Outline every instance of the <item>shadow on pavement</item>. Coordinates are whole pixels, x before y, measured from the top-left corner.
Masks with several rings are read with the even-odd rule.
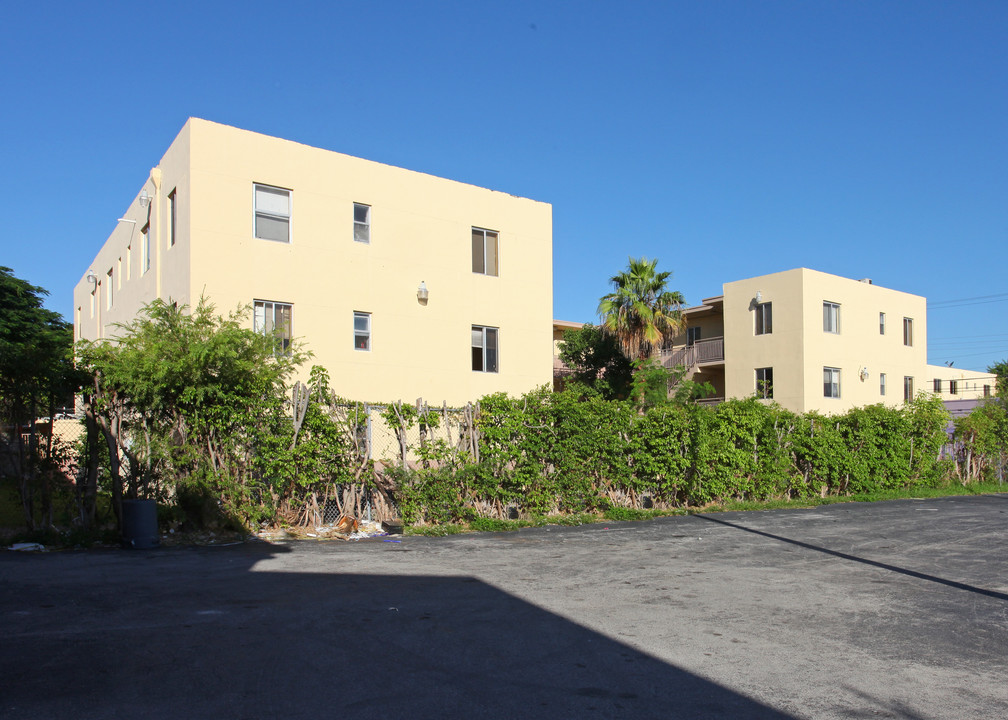
[[[0,716],[23,718],[404,718],[565,718],[577,716],[659,718],[788,718],[784,714],[698,676],[658,660],[470,577],[274,572],[253,569],[285,549],[252,545],[212,550],[153,551],[142,555],[124,552],[0,558],[0,632],[5,639],[0,668]],[[323,549],[312,560],[328,563],[330,555]]]
[[[778,541],[791,544],[840,558],[905,575],[911,577],[928,581],[954,588],[1001,600],[1008,600],[1008,594],[979,587],[889,564],[861,557],[762,531],[708,515],[695,515],[697,518]]]

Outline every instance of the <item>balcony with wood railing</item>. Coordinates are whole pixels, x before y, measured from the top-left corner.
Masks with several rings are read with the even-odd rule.
[[[690,345],[661,351],[659,358],[662,365],[670,369],[678,366],[682,366],[689,370],[696,366],[724,363],[724,337],[717,337],[703,340],[699,340]]]

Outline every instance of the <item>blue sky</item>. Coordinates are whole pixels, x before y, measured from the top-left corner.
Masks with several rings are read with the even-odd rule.
[[[171,3],[18,3],[6,10],[0,29],[0,169],[4,226],[0,264],[52,292],[48,305],[70,318],[74,285],[147,175],[190,115],[552,203],[554,215],[554,318],[591,321],[609,278],[633,256],[658,257],[690,304],[720,293],[722,282],[804,266],[929,297],[929,361],[979,370],[1008,356],[1008,2],[990,2],[609,2],[225,3],[179,1]]]

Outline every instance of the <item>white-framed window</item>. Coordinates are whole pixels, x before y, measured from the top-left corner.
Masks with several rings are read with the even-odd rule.
[[[908,402],[912,400],[914,396],[914,378],[911,376],[904,376],[904,401]]]
[[[353,314],[354,334],[354,347],[356,350],[367,351],[371,351],[371,313],[355,311]]]
[[[498,328],[472,325],[472,367],[473,371],[498,373]]]
[[[824,367],[823,371],[824,391],[824,397],[831,398],[841,398],[841,370],[838,368],[828,367]]]
[[[177,214],[176,189],[173,189],[168,196],[168,215],[167,219],[168,223],[168,247],[170,248],[174,246],[176,242]]]
[[[758,368],[755,370],[756,380],[756,397],[760,398],[773,399],[773,367],[766,368]]]
[[[840,332],[839,318],[840,304],[828,301],[823,303],[823,328],[824,332],[833,333],[835,334]]]
[[[879,321],[880,335],[884,335],[886,326],[886,316],[885,312],[879,312]]]
[[[694,346],[701,338],[701,328],[698,326],[687,328],[686,341],[687,346]]]
[[[886,393],[886,373],[880,373],[879,379],[880,395],[885,397]]]
[[[755,335],[772,334],[772,302],[765,303],[757,303],[755,306]]]
[[[256,238],[280,242],[289,243],[291,238],[290,228],[292,215],[291,210],[291,191],[287,189],[254,183],[254,234]]]
[[[111,309],[114,301],[114,292],[113,294],[114,284],[113,278],[114,274],[114,270],[111,268],[107,271],[105,287],[106,285],[106,309]]]
[[[498,231],[472,227],[472,271],[476,273],[494,276],[499,276],[498,257]]]
[[[262,300],[254,300],[254,331],[274,338],[274,355],[290,355],[292,339],[292,304]]]
[[[949,392],[952,396],[958,394],[958,380],[949,380]]]
[[[149,221],[141,230],[142,235],[141,242],[141,274],[145,274],[150,269],[151,263],[151,230]]]
[[[353,239],[357,242],[366,243],[370,243],[371,207],[365,204],[353,203],[354,219]]]
[[[903,341],[905,346],[913,346],[913,319],[908,317],[903,317]]]

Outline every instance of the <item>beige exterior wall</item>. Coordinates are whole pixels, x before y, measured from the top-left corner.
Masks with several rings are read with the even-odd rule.
[[[927,331],[925,298],[859,281],[802,268],[724,284],[725,382],[727,397],[748,397],[755,392],[756,368],[773,367],[775,402],[798,412],[840,413],[857,406],[879,403],[898,405],[904,401],[904,378],[912,377],[915,393],[931,391],[934,377],[953,378],[961,378],[959,398],[983,396],[982,380],[986,374],[926,365]],[[772,333],[755,335],[755,299],[758,291],[762,301],[772,303]],[[824,368],[840,370],[840,398],[824,397]],[[838,305],[839,332],[824,331],[824,304]],[[912,320],[912,345],[904,345],[904,317]],[[880,331],[880,313],[885,313],[885,332]],[[883,395],[880,382],[883,373],[887,384]]]
[[[517,394],[551,382],[552,214],[551,205],[196,119],[190,119],[159,165],[161,184],[155,201],[156,253],[150,274],[139,276],[113,309],[91,320],[88,282],[83,277],[75,290],[75,305],[82,307],[82,337],[97,337],[109,322],[129,320],[142,304],[158,296],[194,306],[203,293],[224,313],[259,299],[293,305],[293,332],[315,356],[309,362],[327,367],[336,393],[354,399],[380,401],[425,399],[432,403],[460,404],[497,390]],[[257,239],[254,235],[254,183],[291,190],[290,243]],[[471,363],[471,326],[499,328],[499,372],[474,372]],[[499,232],[499,276],[473,273],[471,231],[474,226]],[[91,265],[99,278],[140,229],[139,219],[135,230],[121,222]],[[353,234],[354,202],[371,206],[370,243],[355,242]],[[371,350],[354,349],[353,312],[371,313]],[[167,195],[176,190],[178,222],[175,247],[167,248]],[[430,292],[426,304],[416,298],[422,280]],[[137,200],[125,216],[143,214]]]

